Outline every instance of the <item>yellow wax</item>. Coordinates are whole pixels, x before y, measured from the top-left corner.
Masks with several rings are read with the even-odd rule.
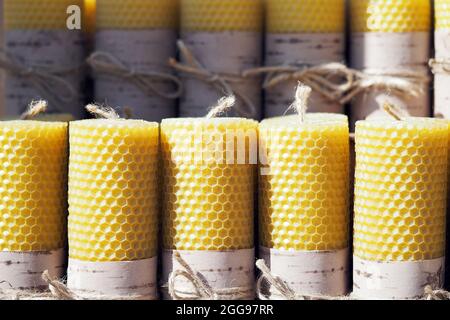
[[[351,10],[350,18],[353,32],[425,32],[430,31],[431,25],[431,6],[429,0],[351,0],[350,4]]]
[[[444,29],[450,29],[450,0],[435,0],[434,4],[435,12],[435,28],[439,30]]]
[[[163,249],[176,250],[208,250],[215,251],[249,249],[254,247],[254,201],[256,160],[253,165],[248,161],[237,162],[235,152],[230,153],[231,165],[226,159],[224,150],[227,138],[227,132],[248,134],[247,143],[241,145],[247,156],[252,146],[257,153],[257,122],[250,120],[234,118],[202,119],[204,118],[192,119],[181,118],[163,120],[161,127],[161,137],[163,165]],[[212,146],[216,147],[224,161],[214,161],[208,157]],[[215,141],[209,143],[212,136]]]
[[[270,33],[343,33],[345,29],[345,0],[266,0],[266,9],[267,31]]]
[[[302,124],[298,115],[264,120],[259,126],[260,146],[267,151],[267,164],[262,163],[261,167],[270,170],[259,178],[260,235],[261,246],[288,251],[336,250],[347,248],[349,236],[348,198],[349,180],[349,131],[347,117],[342,115],[320,114],[308,114]]]
[[[86,32],[90,34],[94,33],[95,29],[96,19],[96,0],[84,0],[84,28]]]
[[[157,256],[158,211],[158,165],[159,127],[157,123],[150,123],[139,120],[85,120],[71,122],[70,127],[69,192],[69,258],[85,261],[131,261],[145,259]]]
[[[448,139],[448,125],[440,120],[412,118],[403,121],[383,120],[358,121],[356,126],[355,223],[354,254],[361,259],[372,261],[420,261],[444,257],[445,243],[445,229]]]
[[[178,0],[97,0],[97,29],[175,29],[178,24]]]
[[[262,0],[229,0],[225,1],[209,0],[180,0],[181,6],[181,27],[182,31],[199,31],[212,32],[235,31],[262,31],[263,25],[264,4]]]
[[[67,137],[67,124],[30,121],[5,121],[0,123],[0,251],[16,251],[20,252],[39,251],[53,251],[64,247],[65,241],[65,224],[67,213],[66,197],[68,144]]]
[[[49,30],[59,29],[62,30],[67,30],[67,8],[72,5],[77,5],[82,9],[83,0],[4,0],[4,8],[5,30],[22,30],[26,29]]]

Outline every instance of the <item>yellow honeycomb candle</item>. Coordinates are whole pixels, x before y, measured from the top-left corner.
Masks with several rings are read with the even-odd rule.
[[[349,224],[348,210],[349,168],[349,136],[348,119],[344,115],[318,114],[306,114],[303,123],[298,115],[264,120],[259,126],[260,145],[267,155],[266,160],[261,163],[259,186],[259,197],[260,253],[274,274],[280,277],[298,294],[328,295],[342,295],[347,293],[348,269]],[[281,298],[274,289],[270,298]]]
[[[72,113],[77,119],[85,115],[82,106],[82,83],[84,79],[84,73],[82,69],[85,57],[83,35],[81,30],[69,29],[69,15],[66,10],[71,6],[83,7],[83,0],[3,0],[3,9],[5,30],[4,39],[4,51],[10,66],[5,68],[5,116],[18,116],[24,112],[30,100],[37,99],[43,99],[49,101],[49,112]],[[51,78],[34,75],[35,68],[42,74],[50,74]],[[32,69],[31,74],[27,73]]]
[[[356,159],[354,257],[354,293],[357,297],[373,299],[412,299],[423,296],[426,284],[438,289],[442,284],[445,248],[445,227],[448,139],[448,125],[440,120],[420,118],[410,118],[400,121],[387,119],[361,121],[356,123]]]
[[[110,119],[96,119],[71,122],[70,127],[69,198],[69,256],[68,285],[71,290],[84,297],[93,297],[154,298],[156,294],[156,267],[158,223],[158,182],[157,178],[159,138],[159,124],[136,120]]]
[[[310,66],[326,63],[344,61],[345,25],[345,0],[266,0],[266,14],[267,28],[266,39],[265,62],[267,66],[273,66],[289,64],[306,64]],[[292,93],[296,85],[296,80],[281,83],[267,91],[265,105],[265,118],[283,115],[286,111],[286,106],[290,104]],[[309,112],[336,112],[343,113],[343,106],[332,102],[320,95],[313,93],[309,108]]]
[[[181,38],[201,65],[202,67],[215,74],[224,75],[238,80],[229,83],[233,90],[237,91],[251,101],[254,106],[250,106],[241,99],[237,101],[236,107],[241,112],[234,112],[234,115],[256,118],[260,118],[261,90],[260,82],[257,77],[245,79],[240,79],[240,75],[244,70],[259,67],[262,62],[262,39],[264,11],[264,0],[230,0],[226,1],[208,0],[180,0],[181,10]],[[185,117],[203,117],[207,112],[207,108],[225,93],[213,85],[190,75],[181,73],[185,89],[180,102],[180,116]],[[188,59],[184,62],[189,63]]]
[[[0,204],[1,211],[0,220],[0,290],[17,289],[44,289],[48,287],[41,278],[43,272],[48,269],[52,277],[60,277],[63,272],[65,236],[67,210],[66,199],[68,145],[67,136],[67,124],[17,120],[0,122]]]
[[[447,89],[450,83],[450,75],[448,71],[448,66],[450,62],[449,44],[450,38],[450,1],[446,0],[436,0],[434,5],[435,13],[435,32],[434,30],[435,54],[436,64],[432,69],[435,76],[434,81],[435,96],[434,103],[434,113],[436,117],[442,117],[450,120],[450,112],[448,106],[448,101],[450,97],[449,93]]]
[[[95,101],[121,107],[132,106],[132,112],[133,118],[159,122],[164,118],[175,117],[176,108],[177,88],[172,81],[164,81],[151,75],[157,73],[165,74],[170,77],[172,71],[168,65],[167,61],[176,54],[176,46],[178,19],[178,0],[97,0],[97,15],[95,45],[96,53],[102,53],[106,57],[89,60],[95,77]],[[97,68],[95,63],[97,59],[101,62],[105,60],[115,66],[125,70],[120,75]],[[135,83],[138,76],[151,80],[152,86],[140,86]],[[130,77],[129,73],[136,73],[135,77]]]
[[[180,267],[173,257],[174,252],[178,252],[194,270],[198,270],[209,282],[213,289],[223,290],[239,286],[244,296],[252,299],[254,282],[253,274],[254,254],[254,203],[256,158],[252,157],[257,154],[257,125],[255,121],[238,118],[181,118],[164,120],[161,125],[161,137],[163,165],[163,280],[167,281],[170,273]],[[192,294],[195,290],[180,278],[175,289],[182,292]]]
[[[84,23],[85,27],[85,31],[90,34],[94,33],[95,32],[96,12],[96,0],[84,0],[84,17],[85,19]]]
[[[416,83],[423,91],[414,97],[409,90],[402,95],[392,94],[384,88],[367,90],[354,99],[354,103],[351,111],[352,115],[351,124],[358,120],[362,120],[368,117],[385,117],[384,113],[378,108],[378,101],[386,99],[406,110],[413,116],[425,117],[430,115],[429,84],[427,80],[429,71],[427,66],[430,55],[431,5],[429,0],[350,0],[351,38],[351,66],[370,75],[381,75],[386,74],[404,79],[405,75],[410,74],[423,79]]]

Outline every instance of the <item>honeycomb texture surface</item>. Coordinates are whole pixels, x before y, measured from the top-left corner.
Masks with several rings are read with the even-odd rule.
[[[435,0],[435,25],[436,29],[450,29],[450,0]]]
[[[261,175],[259,180],[260,242],[265,247],[288,251],[336,250],[348,247],[349,230],[348,203],[349,167],[349,130],[347,117],[341,115],[321,114],[310,114],[302,125],[298,116],[281,117],[263,121],[259,126],[260,144],[267,152],[267,167],[270,173]]]
[[[200,119],[173,119],[163,120],[161,127],[161,139],[163,163],[163,245],[165,249],[179,250],[218,251],[254,248],[254,201],[256,166],[248,161],[237,162],[237,152],[230,153],[229,159],[235,164],[229,164],[225,155],[228,150],[238,149],[227,144],[227,132],[236,132],[240,130],[245,133],[249,133],[246,145],[242,144],[246,158],[248,158],[250,144],[257,146],[257,122],[238,118]],[[213,150],[218,150],[219,158],[212,154]]]
[[[345,0],[266,0],[267,31],[271,33],[339,33],[344,32],[345,26]]]
[[[150,123],[138,120],[85,120],[70,123],[69,197],[69,258],[85,261],[133,261],[154,257],[157,253],[158,213],[158,173],[159,126],[155,123]]]
[[[350,17],[353,32],[425,32],[430,31],[431,25],[431,5],[429,0],[351,0],[351,13]]]
[[[66,193],[67,187],[67,160],[68,152],[67,123],[49,123],[33,121],[6,121],[0,123],[0,251],[16,251],[20,252],[57,250],[63,247],[65,242],[65,223],[67,215]]]
[[[440,121],[413,118],[406,121],[357,121],[356,130],[355,219],[354,252],[359,258],[371,261],[418,261],[439,258],[444,255],[445,243],[445,215],[447,172],[448,126]]]
[[[56,29],[67,30],[67,26],[66,22],[68,16],[66,12],[69,6],[74,5],[83,6],[83,0],[4,0],[4,17],[5,29],[9,30],[16,29],[21,29],[25,30],[29,29],[46,30],[51,30]]]
[[[263,0],[229,0],[225,1],[209,0],[181,0],[181,29],[184,31],[199,31],[212,32],[235,31],[262,31],[263,25],[264,5]]]
[[[97,29],[167,29],[176,28],[178,17],[178,0],[97,0]]]

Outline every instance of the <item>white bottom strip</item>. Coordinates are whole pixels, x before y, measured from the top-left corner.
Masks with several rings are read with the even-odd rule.
[[[215,290],[237,288],[248,288],[248,295],[240,299],[253,299],[255,282],[254,272],[255,254],[254,249],[245,249],[243,250],[221,251],[177,251],[194,272],[198,273],[208,284],[211,288]],[[184,270],[174,256],[172,250],[163,250],[163,285],[167,284],[171,273],[175,270]],[[176,291],[183,295],[191,295],[197,293],[191,282],[184,278],[178,277],[174,287]],[[162,290],[164,299],[171,299],[166,290]]]
[[[353,296],[358,299],[379,300],[397,300],[416,299],[423,296],[425,287],[429,285],[436,289],[441,288],[443,284],[444,274],[444,258],[423,261],[391,262],[385,262],[367,261],[354,256],[354,268],[353,272],[354,284],[354,289]]]
[[[279,277],[284,281],[299,295],[314,295],[337,296],[348,294],[349,268],[349,249],[333,251],[284,251],[260,247],[260,256],[266,263],[272,274]],[[275,289],[270,289],[270,296],[272,300],[285,299]]]
[[[5,290],[32,290],[37,289],[39,290],[46,289],[48,286],[41,277],[44,271],[48,270],[51,277],[60,278],[64,271],[64,250],[61,249],[53,251],[45,252],[0,252],[0,289]]]
[[[117,262],[86,262],[73,259],[69,259],[68,276],[68,288],[80,297],[88,299],[157,299],[156,284],[157,258],[152,258],[135,261]]]

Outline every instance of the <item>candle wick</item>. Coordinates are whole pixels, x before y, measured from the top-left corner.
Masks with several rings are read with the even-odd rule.
[[[133,109],[131,107],[127,106],[123,108],[123,111],[125,119],[129,119],[133,118]]]
[[[87,111],[98,118],[111,119],[120,119],[120,117],[116,111],[113,108],[109,107],[101,106],[94,104],[90,104],[85,107]]]
[[[305,120],[305,116],[308,108],[308,101],[311,94],[312,90],[311,88],[299,82],[298,86],[297,86],[295,95],[295,99],[294,103],[290,106],[290,108],[294,108],[300,117],[300,120],[302,124]]]
[[[207,119],[209,119],[217,117],[227,111],[233,107],[236,101],[236,100],[235,96],[231,95],[231,96],[221,98],[217,103],[217,105],[211,109],[209,113],[206,116]]]
[[[398,107],[390,103],[386,102],[382,105],[382,109],[389,115],[396,120],[401,121],[402,119],[401,112]]]
[[[41,100],[37,100],[39,101],[32,101],[29,105],[27,110],[21,115],[20,119],[23,120],[29,120],[41,113],[44,113],[47,109],[48,104],[47,101]]]

